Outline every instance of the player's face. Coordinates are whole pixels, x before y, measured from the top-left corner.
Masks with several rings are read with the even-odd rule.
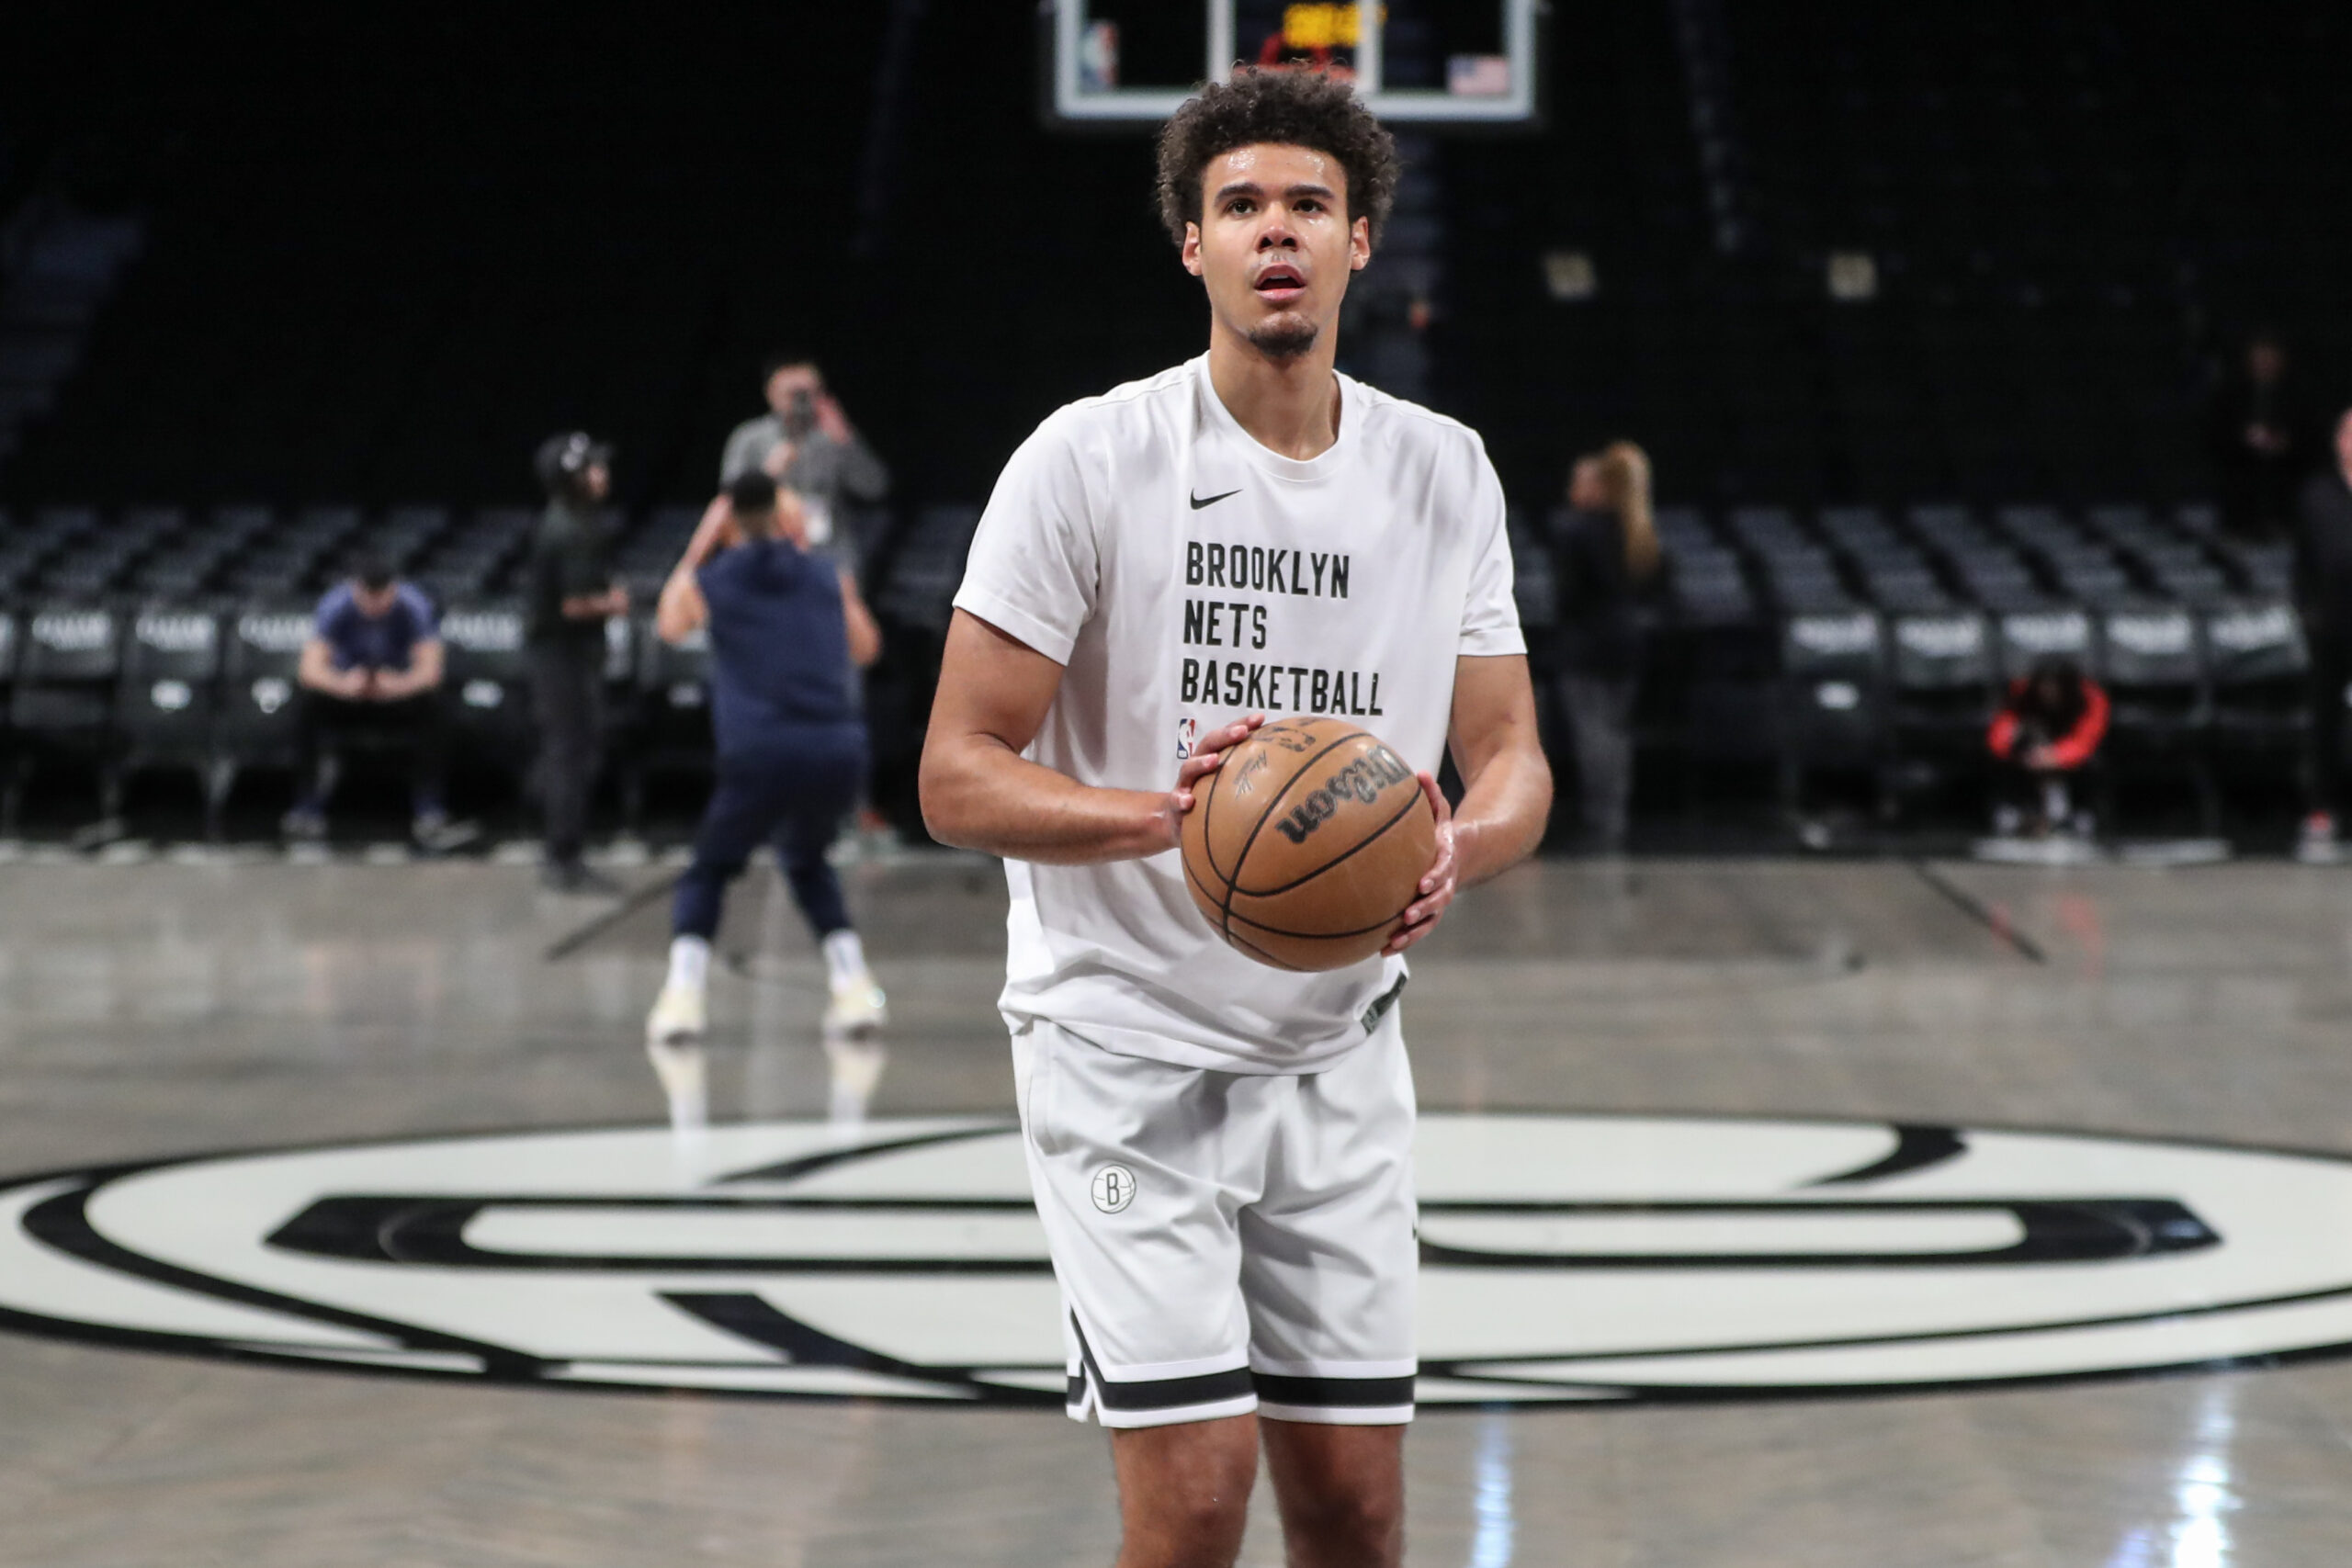
[[[397,587],[389,584],[381,589],[370,589],[364,584],[354,584],[353,602],[363,616],[371,619],[380,618],[389,614],[397,600]]]
[[[582,473],[583,487],[590,499],[601,501],[608,495],[612,482],[607,466],[600,462],[592,464]]]
[[[1211,160],[1203,173],[1204,210],[1199,221],[1189,223],[1182,257],[1186,269],[1203,279],[1216,322],[1270,355],[1288,358],[1306,353],[1335,321],[1351,275],[1370,260],[1368,220],[1347,216],[1345,174],[1336,159],[1313,148],[1267,142],[1236,149]]]
[[[2352,474],[2352,411],[2348,411],[2340,420],[2335,433],[2335,445],[2339,467],[2347,474]]]

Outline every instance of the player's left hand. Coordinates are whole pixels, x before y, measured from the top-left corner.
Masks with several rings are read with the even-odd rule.
[[[1419,884],[1417,899],[1404,910],[1399,928],[1382,951],[1385,955],[1398,953],[1425,938],[1435,929],[1458,891],[1455,849],[1455,827],[1451,808],[1433,774],[1424,772],[1416,776],[1435,815],[1436,853],[1432,863]]]

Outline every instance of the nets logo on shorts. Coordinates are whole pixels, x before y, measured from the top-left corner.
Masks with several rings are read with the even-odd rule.
[[[1090,1195],[1094,1207],[1105,1214],[1114,1214],[1127,1209],[1134,1201],[1136,1191],[1136,1179],[1133,1171],[1124,1165],[1113,1164],[1102,1168],[1094,1174],[1090,1184]]]
[[[249,1154],[57,1172],[0,1184],[0,1326],[62,1338],[275,1363],[531,1383],[1061,1406],[1065,1385],[1057,1300],[1015,1129],[996,1120],[876,1122],[854,1130],[783,1122],[718,1127],[684,1143],[658,1128],[519,1134]],[[2352,1350],[2352,1161],[2313,1156],[2039,1133],[1770,1120],[1428,1114],[1420,1123],[1419,1400],[1426,1404],[1755,1398],[1979,1385],[2277,1362]],[[1095,1205],[1114,1213],[1134,1200],[1134,1172],[1106,1165],[1093,1178]]]

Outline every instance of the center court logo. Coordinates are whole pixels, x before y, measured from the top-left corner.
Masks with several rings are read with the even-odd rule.
[[[996,1120],[944,1119],[839,1128],[794,1122],[726,1126],[681,1141],[658,1129],[518,1134],[249,1154],[53,1173],[0,1184],[0,1327],[51,1337],[231,1359],[533,1383],[1060,1405],[1064,1383],[1057,1299],[1015,1129]],[[2260,1364],[2352,1351],[2352,1162],[2311,1156],[2059,1134],[1828,1122],[1430,1113],[1419,1126],[1421,1402],[1434,1405],[1814,1396]],[[1093,1179],[1097,1207],[1133,1201],[1134,1173],[1106,1166]]]

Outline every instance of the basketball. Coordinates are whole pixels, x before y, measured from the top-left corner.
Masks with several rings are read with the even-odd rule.
[[[1359,962],[1385,946],[1436,854],[1435,818],[1412,769],[1380,739],[1338,718],[1292,717],[1269,723],[1227,753],[1221,765],[1196,786],[1194,806],[1182,822],[1181,850],[1189,889],[1200,910],[1227,942],[1261,963],[1293,971],[1326,971]]]

